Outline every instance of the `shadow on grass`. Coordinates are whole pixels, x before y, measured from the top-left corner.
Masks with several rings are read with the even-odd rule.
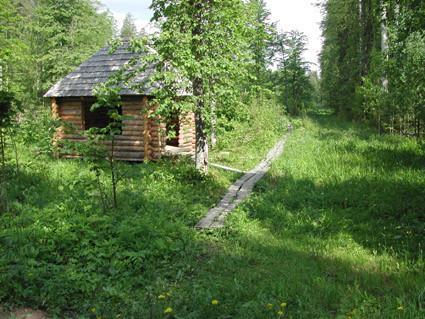
[[[193,169],[191,163],[181,162],[175,163],[167,161],[136,165],[121,165],[131,173],[120,184],[118,191],[119,208],[103,212],[98,197],[99,191],[87,166],[78,161],[52,161],[46,164],[26,169],[6,190],[12,211],[0,216],[0,303],[5,302],[17,306],[21,305],[48,310],[51,314],[78,313],[87,313],[94,304],[118,313],[125,303],[134,304],[133,291],[141,289],[143,297],[147,287],[156,285],[156,279],[167,277],[175,278],[176,273],[183,272],[199,252],[194,237],[196,233],[191,227],[220,198],[227,188],[228,180],[220,174],[220,178],[208,177],[200,180]]]
[[[285,236],[278,238],[261,237],[237,228],[228,234],[221,250],[217,250],[211,261],[200,268],[200,275],[182,288],[186,294],[193,296],[193,303],[202,305],[211,296],[215,296],[225,304],[214,312],[205,307],[198,310],[195,316],[205,318],[276,318],[276,313],[279,309],[279,304],[283,302],[287,303],[286,314],[294,318],[336,318],[349,316],[355,308],[359,317],[378,318],[399,318],[400,312],[397,308],[398,303],[406,305],[412,315],[406,318],[415,318],[420,308],[419,292],[420,285],[415,278],[417,274],[400,271],[396,275],[379,271],[375,265],[361,265],[339,258],[331,258],[324,256],[320,250],[314,250],[310,248],[318,245],[315,239],[309,240],[307,236],[302,240]],[[267,309],[266,304],[272,304],[274,309]],[[185,310],[185,304],[181,302],[180,307]]]
[[[392,171],[406,168],[418,170],[425,170],[425,153],[420,152],[417,150],[413,150],[401,149],[393,146],[387,145],[376,146],[376,145],[363,148],[353,147],[353,145],[346,145],[341,147],[342,151],[354,152],[362,156],[368,164],[376,168],[383,169],[387,171]]]
[[[352,141],[345,141],[344,145],[340,146],[343,151],[356,153],[362,155],[368,163],[378,168],[382,168],[390,170],[401,167],[417,169],[425,169],[425,143],[420,147],[407,149],[398,147],[401,143],[406,144],[407,138],[396,135],[385,135],[381,136],[379,144],[368,145],[367,147],[360,148]],[[342,139],[347,137],[347,131],[349,131],[349,135],[361,141],[370,141],[374,139],[378,136],[376,131],[365,125],[354,124],[348,121],[344,121],[332,116],[325,114],[314,114],[309,118],[320,127],[317,137],[322,140],[332,143],[338,143]],[[418,141],[412,139],[409,141],[413,144]]]
[[[424,223],[425,191],[424,183],[418,183],[380,179],[351,179],[341,183],[329,184],[320,184],[311,180],[297,180],[290,176],[280,176],[268,181],[274,186],[263,188],[264,192],[260,193],[249,204],[248,208],[253,217],[261,221],[276,234],[284,232],[302,237],[307,236],[316,236],[320,238],[329,238],[340,233],[349,233],[357,243],[372,250],[394,252],[406,254],[415,259],[421,256],[424,243],[423,239],[425,235]]]

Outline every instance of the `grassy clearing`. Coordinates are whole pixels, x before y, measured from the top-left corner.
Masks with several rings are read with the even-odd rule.
[[[317,116],[312,119],[305,119],[289,141],[284,156],[275,164],[267,178],[258,185],[256,194],[232,215],[227,228],[206,238],[212,255],[198,271],[197,276],[182,286],[180,294],[193,296],[194,304],[203,304],[211,295],[223,302],[211,318],[423,318],[425,314],[425,284],[423,252],[424,238],[425,176],[425,148],[411,140],[395,137],[379,137],[364,128],[341,122],[330,116]],[[190,307],[188,311],[183,301],[177,307],[184,317],[204,317],[207,310]],[[208,291],[210,295],[203,294],[198,291]],[[279,305],[283,302],[288,305],[283,308]]]
[[[233,122],[234,129],[223,134],[219,139],[216,147],[211,154],[210,162],[228,166],[242,170],[249,170],[256,166],[263,158],[266,153],[287,130],[289,122],[283,115],[282,110],[271,101],[260,99],[257,104],[251,105],[248,111],[248,118],[247,122]]]
[[[168,305],[168,291],[176,299],[175,288],[182,282],[194,275],[199,264],[207,260],[208,252],[204,239],[192,228],[208,210],[217,203],[228,187],[238,176],[224,171],[212,169],[208,177],[200,178],[189,159],[169,160],[139,165],[121,164],[120,170],[125,171],[127,176],[119,186],[118,193],[119,209],[103,212],[100,200],[100,192],[95,175],[82,160],[55,160],[45,156],[35,156],[27,149],[21,148],[20,172],[2,176],[0,194],[0,304],[7,308],[26,306],[46,310],[53,316],[60,318],[149,318],[171,317],[175,313],[165,314],[164,310]],[[261,141],[266,136],[269,145],[274,143],[280,134],[280,123],[285,121],[284,117],[276,116],[276,109],[261,114],[255,127],[251,126],[252,122],[238,125],[238,130],[228,134],[237,139],[247,135],[256,137]],[[258,152],[258,144],[244,145],[244,151],[248,153],[258,153],[256,158],[264,156],[267,144]],[[246,154],[232,154],[233,160],[243,162]],[[226,146],[220,145],[220,151],[229,152],[235,143],[231,143]],[[262,135],[257,134],[256,130],[262,130]],[[183,294],[180,298],[190,298]],[[164,299],[158,298],[163,293]],[[105,177],[103,183],[108,183]]]
[[[0,300],[6,307],[23,305],[46,310],[60,318],[348,318],[424,318],[425,270],[422,252],[424,243],[425,171],[425,148],[414,141],[391,136],[379,137],[366,129],[322,115],[302,120],[288,142],[284,156],[277,161],[251,198],[232,214],[225,229],[199,234],[192,227],[220,197],[236,175],[213,169],[209,178],[200,179],[188,161],[164,161],[141,165],[123,165],[129,176],[119,188],[120,209],[103,213],[98,202],[98,190],[93,183],[94,175],[80,161],[57,161],[46,158],[24,158],[20,176],[7,184],[8,208],[0,215]],[[252,125],[231,134],[236,141],[249,134],[272,145],[280,135],[278,118],[262,118],[262,134]],[[247,153],[255,152],[259,143],[245,144],[226,164],[243,165]],[[223,146],[215,152],[231,151]]]

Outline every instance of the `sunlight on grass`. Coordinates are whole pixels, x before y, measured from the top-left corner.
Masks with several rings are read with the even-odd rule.
[[[120,169],[126,173],[118,189],[119,209],[103,212],[94,173],[81,160],[55,160],[45,157],[33,158],[25,152],[20,173],[15,183],[8,184],[8,211],[0,215],[0,299],[6,305],[22,305],[40,308],[62,318],[71,318],[77,313],[86,318],[102,317],[143,318],[309,318],[422,318],[424,313],[425,277],[423,254],[425,191],[424,148],[411,139],[376,135],[362,127],[339,121],[327,114],[295,121],[296,129],[288,141],[284,155],[276,161],[267,175],[256,187],[252,196],[231,214],[224,229],[208,232],[198,232],[192,227],[215,204],[239,175],[212,168],[208,177],[200,179],[189,160],[167,160],[139,165],[120,164]],[[245,153],[256,153],[256,159],[263,157],[267,147],[255,144],[242,146],[227,164],[249,167],[254,163],[246,160]],[[266,136],[270,145],[281,135],[276,125]],[[214,150],[213,155],[233,149],[233,142]],[[108,183],[103,175],[102,183]]]

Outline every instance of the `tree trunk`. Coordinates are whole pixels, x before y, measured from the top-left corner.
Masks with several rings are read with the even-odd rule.
[[[195,115],[196,138],[195,159],[195,165],[197,170],[204,174],[208,174],[208,137],[205,131],[206,127],[205,118],[205,94],[203,78],[197,74],[192,80],[193,94],[196,102]],[[193,38],[191,43],[192,47],[192,52],[196,61],[200,63],[202,62],[204,58],[202,49],[204,46],[203,40],[205,22],[203,15],[209,6],[209,1],[205,2],[200,0],[193,0],[188,2],[193,9],[193,25],[192,34]],[[202,7],[206,4],[207,2],[207,7]]]
[[[205,132],[204,109],[203,92],[202,81],[199,77],[193,80],[193,91],[196,98],[195,122],[196,130],[196,138],[195,161],[196,169],[205,174],[209,173],[208,172],[208,138]]]
[[[387,9],[385,5],[383,0],[381,0],[381,50],[386,60],[388,57],[388,47],[389,49],[388,40],[388,36],[387,15]],[[388,79],[384,73],[382,76],[382,85],[385,91],[389,90],[388,89]]]
[[[3,130],[0,126],[0,153],[2,168],[3,170],[5,167],[5,144]]]
[[[211,102],[211,113],[212,111],[211,118],[211,148],[213,148],[216,146],[217,142],[217,133],[216,129],[217,125],[216,103],[216,101],[214,97],[213,100]]]

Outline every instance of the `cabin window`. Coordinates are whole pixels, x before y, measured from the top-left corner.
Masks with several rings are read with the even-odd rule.
[[[84,102],[86,103],[83,103],[84,114],[85,130],[87,130],[93,128],[98,128],[100,129],[105,128],[115,120],[112,120],[108,114],[108,109],[104,108],[99,108],[93,111],[90,110],[93,104],[93,103]],[[118,109],[119,114],[122,115],[122,109],[120,106]]]

